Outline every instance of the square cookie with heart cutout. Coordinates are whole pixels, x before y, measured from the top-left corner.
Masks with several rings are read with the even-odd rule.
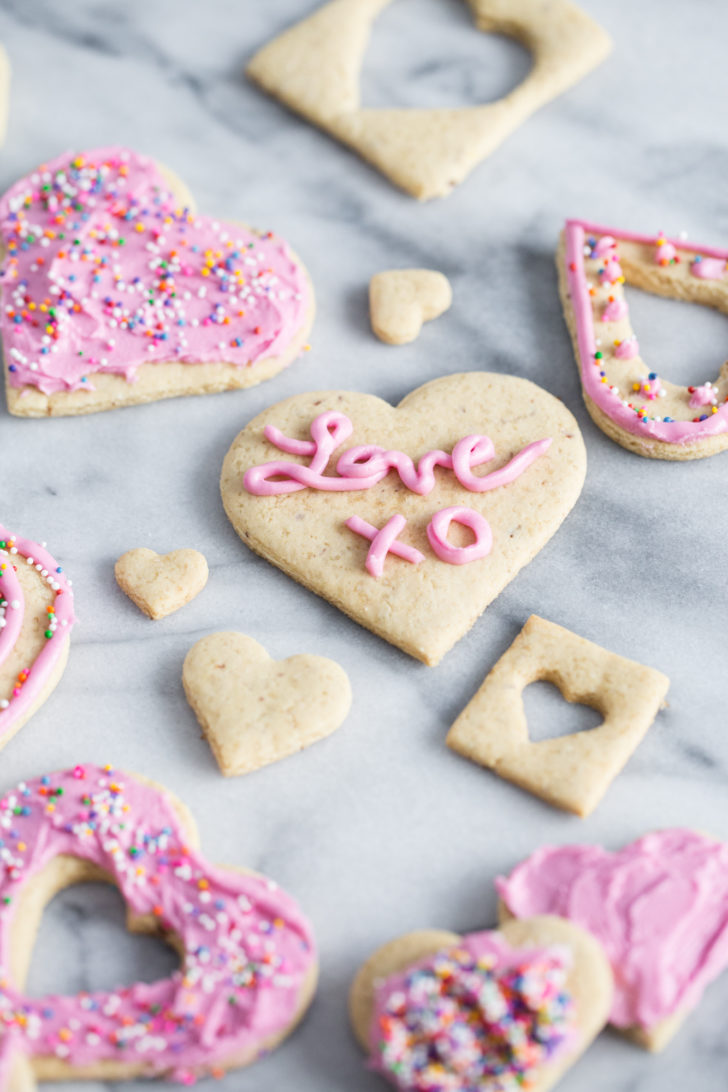
[[[485,608],[552,537],[580,495],[586,469],[586,451],[575,419],[560,401],[528,380],[494,373],[472,372],[437,379],[412,392],[396,407],[371,395],[333,390],[300,395],[274,405],[250,422],[233,442],[222,468],[221,491],[226,512],[245,544],[372,631],[421,661],[433,666],[467,632]]]

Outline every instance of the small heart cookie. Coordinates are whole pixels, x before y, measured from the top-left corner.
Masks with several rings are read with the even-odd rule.
[[[545,916],[505,924],[500,930],[463,935],[434,930],[420,931],[400,937],[376,951],[359,971],[350,990],[350,1018],[358,1041],[370,1057],[370,1064],[404,1092],[421,1092],[435,1088],[478,1088],[485,1092],[501,1092],[505,1088],[527,1087],[534,1092],[549,1090],[587,1047],[607,1022],[613,989],[611,968],[601,947],[587,932],[560,918]]]
[[[174,612],[192,600],[205,587],[208,577],[208,567],[205,557],[196,550],[188,548],[176,550],[162,556],[149,548],[140,548],[127,551],[115,564],[115,577],[120,587],[139,609],[153,619],[158,620]]]
[[[446,277],[438,271],[422,269],[406,269],[380,272],[371,278],[369,290],[371,327],[379,339],[393,345],[405,344],[418,338],[423,322],[437,318],[450,307],[452,300],[451,287]]]
[[[330,659],[312,655],[297,655],[281,661],[274,661],[262,646],[250,637],[238,632],[220,632],[205,637],[191,648],[183,663],[183,685],[187,699],[198,719],[223,774],[231,776],[250,772],[301,750],[333,733],[347,716],[351,705],[351,690],[348,677],[340,666]]]

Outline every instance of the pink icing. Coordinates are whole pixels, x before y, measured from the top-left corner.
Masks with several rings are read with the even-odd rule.
[[[595,845],[540,848],[506,878],[497,880],[497,889],[506,906],[517,918],[550,913],[566,917],[591,931],[604,947],[615,974],[615,996],[610,1020],[619,1027],[639,1026],[647,1029],[675,1013],[696,1006],[706,986],[728,966],[728,846],[688,830],[674,829],[651,833],[614,854]]]
[[[301,441],[286,436],[274,426],[268,424],[263,432],[268,441],[286,453],[310,457],[309,466],[280,460],[249,468],[244,475],[244,487],[249,493],[260,496],[287,494],[307,488],[323,491],[345,492],[367,490],[382,481],[393,468],[407,489],[420,495],[428,495],[436,485],[434,470],[438,466],[453,470],[460,484],[471,492],[481,493],[512,482],[550,447],[552,440],[548,438],[533,442],[525,447],[498,471],[479,477],[472,473],[472,468],[491,461],[495,456],[494,445],[488,437],[475,435],[466,436],[456,444],[451,456],[439,449],[424,454],[416,467],[410,457],[401,451],[384,449],[376,445],[358,445],[343,452],[336,463],[336,476],[323,476],[331,456],[353,432],[353,424],[347,416],[337,411],[328,411],[317,416],[310,427],[312,441]]]
[[[615,283],[619,278],[623,276],[623,271],[615,254],[612,258],[607,258],[603,267],[599,273],[599,277],[600,283]]]
[[[693,275],[701,279],[720,279],[726,274],[726,259],[697,257],[691,265],[691,271]]]
[[[605,307],[600,320],[607,322],[615,322],[627,317],[628,311],[627,303],[623,298],[610,300]]]
[[[690,392],[691,396],[689,400],[689,405],[693,408],[697,408],[703,406],[717,404],[717,396],[713,383],[707,382],[697,387],[692,387],[688,388]]]
[[[396,513],[388,521],[383,528],[379,530],[358,516],[350,517],[346,522],[346,526],[355,533],[371,541],[365,565],[371,576],[378,578],[383,574],[384,564],[388,552],[415,565],[426,559],[418,549],[397,541],[399,535],[406,525],[406,518]]]
[[[427,536],[433,550],[440,559],[450,564],[461,565],[486,557],[491,551],[493,538],[490,526],[485,518],[479,513],[467,507],[454,506],[436,512],[427,527]],[[466,547],[454,546],[447,541],[447,534],[452,522],[456,522],[470,529],[475,536],[475,541]]]
[[[631,359],[639,354],[639,344],[636,337],[632,336],[623,340],[616,346],[614,354],[616,358],[626,360]]]
[[[656,240],[655,259],[656,263],[663,266],[669,264],[677,257],[677,250],[675,246],[661,235]]]
[[[294,900],[265,878],[214,867],[187,844],[168,795],[127,775],[88,765],[23,783],[0,800],[4,871],[0,877],[0,961],[4,970],[0,987],[0,1022],[13,1035],[15,1048],[33,1056],[50,1056],[84,1069],[106,1059],[143,1065],[150,1075],[166,1074],[186,1083],[240,1053],[260,1051],[264,1040],[286,1029],[296,1017],[304,981],[315,965],[312,930]],[[62,853],[90,861],[110,874],[134,915],[155,915],[164,931],[173,931],[185,949],[181,968],[165,980],[109,991],[71,996],[24,997],[9,983],[10,926],[20,892],[51,860]]]
[[[10,603],[19,602],[17,609],[5,609],[4,618],[8,624],[0,631],[0,664],[7,658],[19,635],[24,615],[23,594],[13,568],[14,564],[32,564],[54,593],[53,611],[49,614],[48,631],[51,635],[32,664],[25,665],[22,673],[28,675],[22,682],[19,678],[9,694],[0,694],[0,737],[9,730],[12,724],[33,706],[62,653],[65,642],[75,621],[71,586],[57,562],[44,547],[37,543],[11,534],[0,525],[0,594]]]
[[[616,240],[610,235],[606,234],[601,236],[596,242],[591,251],[591,256],[598,258],[607,255],[612,249],[616,247]]]
[[[0,232],[6,251],[0,274],[3,291],[0,324],[11,386],[33,385],[46,393],[93,388],[88,377],[96,373],[116,373],[131,382],[141,364],[168,361],[197,363],[225,361],[242,367],[283,352],[301,327],[310,304],[310,291],[304,270],[293,257],[285,242],[269,233],[261,237],[236,224],[220,222],[179,207],[154,161],[128,149],[113,147],[77,154],[65,153],[15,184],[0,200]]]
[[[597,348],[591,303],[584,264],[584,248],[586,235],[613,234],[613,229],[578,220],[569,220],[566,225],[566,270],[577,330],[578,355],[584,391],[603,412],[622,428],[631,433],[670,443],[684,443],[728,431],[728,403],[722,404],[716,412],[699,421],[667,421],[638,416],[622,399],[619,394],[601,381],[600,368],[595,358]],[[675,245],[679,245],[691,250],[700,250],[706,255],[728,259],[728,252],[670,240]],[[654,236],[619,231],[619,238],[649,244],[654,242]]]

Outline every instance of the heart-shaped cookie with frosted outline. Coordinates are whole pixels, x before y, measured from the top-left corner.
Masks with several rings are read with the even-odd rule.
[[[362,965],[353,982],[349,998],[350,1019],[358,1042],[370,1057],[372,1065],[381,1072],[388,1072],[397,1088],[406,1089],[411,1086],[399,1080],[407,1060],[406,1048],[393,1073],[386,1059],[382,1042],[393,1029],[380,1026],[380,1019],[388,1020],[386,1000],[396,993],[397,1012],[407,1008],[407,985],[404,975],[419,968],[433,967],[441,981],[452,970],[452,979],[457,979],[457,961],[449,971],[442,969],[452,954],[472,943],[474,959],[479,947],[495,956],[495,975],[511,966],[534,966],[550,954],[561,962],[563,981],[554,1019],[564,1018],[564,1035],[549,1058],[540,1057],[538,1048],[529,1051],[535,1064],[528,1065],[524,1074],[533,1092],[547,1092],[587,1048],[607,1022],[613,991],[612,973],[602,948],[588,932],[559,917],[543,916],[505,923],[497,932],[474,934],[464,937],[446,931],[423,930],[401,936],[380,948]],[[447,1067],[456,1060],[458,1045],[455,1041],[452,1051],[444,1049],[437,1037],[448,1035],[448,1026],[439,1024],[436,1010],[427,1024],[431,1044],[427,1052],[421,1044],[417,1066],[433,1061],[444,1076],[456,1077]],[[507,1049],[496,1026],[490,1040],[499,1048],[496,1069],[507,1066]],[[495,1092],[503,1086],[496,1080],[481,1079],[477,1087]],[[486,1008],[498,983],[490,981],[483,996]],[[422,980],[412,987],[420,1005],[425,992]],[[472,982],[460,994],[473,1000]],[[558,988],[555,980],[546,988],[551,995]],[[473,1049],[468,1050],[467,1064],[474,1064]],[[474,1011],[464,1025],[473,1028]],[[458,1017],[450,1006],[447,1017]],[[449,990],[448,997],[458,997],[457,992]],[[397,1047],[401,1049],[402,1040],[397,1033]],[[562,1008],[566,993],[570,1002]],[[486,1011],[477,1009],[482,1020]]]
[[[105,148],[82,153],[65,153],[16,183],[0,200],[0,286],[3,300],[0,314],[9,412],[19,416],[81,414],[169,397],[247,387],[272,377],[302,352],[314,317],[313,289],[304,266],[283,239],[196,213],[189,190],[177,177],[151,159],[125,148]]]
[[[222,773],[227,776],[248,773],[295,753],[330,735],[342,724],[351,707],[351,688],[347,675],[337,663],[324,657],[304,653],[276,662],[254,638],[231,631],[212,634],[198,641],[189,651],[183,664],[183,684],[186,696],[203,730]]]
[[[190,548],[178,549],[162,556],[149,548],[137,548],[126,552],[115,563],[115,575],[117,582],[126,595],[151,619],[158,620],[176,611],[196,597],[206,585],[208,577],[207,559],[198,551]]]
[[[44,545],[11,533],[0,524],[0,749],[5,746],[51,694],[61,677],[68,659],[70,635],[75,619],[72,588],[62,569]]]
[[[369,288],[370,318],[373,331],[379,339],[394,345],[406,344],[417,338],[424,323],[439,317],[450,307],[452,299],[451,287],[446,277],[438,271],[423,269],[403,269],[380,272],[371,279]]]
[[[499,101],[479,106],[449,109],[365,109],[361,107],[360,72],[374,19],[392,0],[332,0],[264,46],[249,63],[246,74],[268,93],[357,152],[401,188],[422,200],[446,195],[531,114],[583,78],[604,59],[611,49],[611,39],[597,23],[567,0],[468,0],[478,30],[514,36],[533,54],[533,67],[522,83]]]
[[[467,632],[485,608],[550,539],[578,498],[586,470],[586,452],[575,420],[561,402],[528,380],[490,373],[472,372],[437,379],[410,393],[397,408],[368,394],[334,391],[300,395],[270,407],[248,424],[234,441],[224,461],[220,486],[226,512],[245,544],[366,627],[423,662],[433,665]],[[419,460],[422,482],[409,489],[395,471],[377,473],[365,489],[357,482],[341,491],[323,491],[294,484],[291,491],[262,497],[249,492],[244,481],[253,468],[270,464],[280,453],[270,436],[288,451],[310,451],[312,423],[330,414],[353,429],[343,456],[352,465],[362,444],[404,464]],[[465,564],[449,563],[440,558],[448,549],[430,525],[440,512],[460,519],[466,508],[480,532],[477,544],[491,549]],[[457,444],[471,452],[483,445],[489,481],[471,481],[469,490],[446,467]],[[390,548],[378,580],[365,568],[371,547],[366,538],[389,523],[396,512],[406,525]],[[457,562],[471,556],[464,540],[473,533],[460,527],[451,529]],[[536,460],[513,470],[526,449],[541,451]],[[306,467],[311,456],[293,455],[288,463]],[[365,471],[361,460],[350,468],[352,475]],[[337,449],[326,472],[332,478],[333,462],[341,456]],[[427,473],[434,460],[441,469]]]
[[[728,448],[728,362],[723,364],[717,377],[696,386],[677,385],[660,375],[655,363],[644,363],[630,319],[624,288],[625,283],[664,297],[708,305],[728,315],[728,250],[670,238],[661,233],[650,235],[631,232],[579,220],[567,221],[557,255],[561,299],[577,360],[585,404],[595,423],[614,441],[640,455],[668,460],[699,459]]]

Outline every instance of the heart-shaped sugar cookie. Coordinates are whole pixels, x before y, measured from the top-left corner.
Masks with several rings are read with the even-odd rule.
[[[650,1050],[662,1050],[687,1015],[698,1004],[706,986],[728,967],[728,845],[687,829],[655,831],[614,853],[592,844],[541,848],[496,883],[501,900],[499,916],[504,922],[513,917],[528,919],[534,914],[560,914],[591,932],[603,946],[614,969],[615,991],[610,1023]]]
[[[297,752],[335,732],[347,715],[351,705],[351,689],[347,675],[339,665],[327,658],[311,655],[297,655],[281,661],[274,661],[259,643],[242,633],[223,632],[210,635],[197,642],[187,654],[183,668],[183,683],[186,696],[209,742],[222,773],[229,776],[247,773]]]
[[[313,293],[306,270],[282,239],[194,213],[191,195],[182,182],[150,159],[125,148],[104,148],[80,154],[66,153],[19,181],[0,200],[0,286],[2,293],[0,324],[5,359],[7,399],[10,412],[20,416],[78,414],[184,394],[207,393],[254,385],[273,376],[301,353],[313,320]]]
[[[300,395],[270,407],[245,427],[232,444],[222,467],[221,489],[226,512],[245,544],[386,640],[428,664],[436,664],[523,566],[547,543],[576,501],[585,478],[586,454],[576,421],[560,401],[529,381],[505,375],[473,372],[438,379],[412,392],[397,408],[366,394],[336,391]]]
[[[446,277],[438,271],[422,269],[404,269],[379,272],[371,279],[369,291],[371,324],[374,332],[381,340],[394,345],[404,344],[416,339],[424,322],[437,318],[450,307],[452,299],[451,287]]]
[[[75,621],[71,586],[57,562],[43,545],[10,533],[0,524],[0,748],[4,747],[47,698],[60,680],[68,657],[70,632]]]
[[[148,548],[138,548],[126,552],[115,564],[115,577],[120,587],[139,609],[153,619],[161,619],[182,607],[202,591],[208,579],[208,567],[205,557],[197,550],[186,548],[173,551],[165,555],[160,555]]]
[[[535,1092],[548,1091],[591,1043],[608,1019],[613,987],[609,964],[599,944],[587,932],[560,918],[544,916],[506,924],[497,932],[481,932],[464,936],[432,929],[402,936],[377,950],[358,972],[350,992],[350,1018],[358,1041],[370,1057],[370,1064],[404,1092],[436,1088],[478,1088],[485,1092],[525,1086]]]

